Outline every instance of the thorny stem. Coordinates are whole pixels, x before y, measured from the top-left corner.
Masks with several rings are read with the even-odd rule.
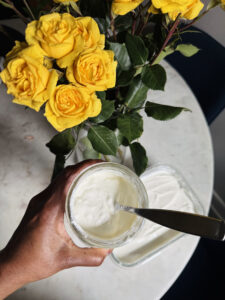
[[[113,35],[114,39],[115,42],[117,40],[116,36],[115,25],[114,19],[110,11],[110,21],[111,19],[110,24]]]
[[[115,41],[117,40],[115,28],[115,24],[113,16],[111,11],[110,0],[107,0],[107,7],[109,11],[110,20],[110,24],[111,30],[113,34],[114,41]]]
[[[173,34],[177,27],[180,21],[179,16],[180,18],[180,14],[179,14],[176,19],[174,23],[173,24],[173,25],[169,31],[167,36],[160,50],[154,58],[150,65],[152,65],[156,59],[157,59],[160,54],[164,49],[167,45],[169,41],[173,35]]]

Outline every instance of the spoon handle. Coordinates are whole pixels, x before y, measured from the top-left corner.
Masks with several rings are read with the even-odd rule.
[[[170,210],[156,209],[144,209],[132,208],[126,211],[132,212],[141,216],[149,220],[172,229],[179,231],[206,238],[217,240],[225,240],[225,224],[224,220],[217,219],[200,215],[189,213]]]

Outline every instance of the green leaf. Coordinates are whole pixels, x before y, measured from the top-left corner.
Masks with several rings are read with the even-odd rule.
[[[53,172],[52,176],[51,181],[56,178],[58,174],[61,173],[64,168],[65,164],[65,156],[60,154],[58,154],[57,156],[56,154],[55,160]]]
[[[56,154],[57,155],[65,155],[72,151],[75,146],[75,140],[72,134],[72,130],[70,129],[68,129],[54,136],[50,142],[46,144],[46,145],[52,153]]]
[[[136,173],[139,176],[144,172],[146,168],[148,163],[148,159],[146,154],[146,150],[144,148],[140,143],[136,142],[134,144],[133,142],[130,146],[131,155],[133,160],[133,166]]]
[[[116,85],[120,87],[129,85],[133,79],[134,76],[136,72],[136,70],[130,70],[126,71],[122,71],[117,78]]]
[[[145,85],[149,88],[153,90],[164,90],[165,85],[166,81],[166,73],[163,67],[159,65],[155,65],[153,66],[145,66],[142,72],[142,80]]]
[[[97,90],[96,95],[99,99],[104,100],[106,99],[106,92],[104,91],[98,91]]]
[[[111,50],[114,52],[116,60],[117,60],[119,65],[121,69],[125,71],[125,70],[129,70],[131,67],[131,63],[129,55],[125,44],[124,43],[122,44],[118,43],[108,42],[109,48]]]
[[[169,46],[165,47],[164,49],[159,55],[156,59],[155,61],[154,59],[153,65],[155,65],[159,63],[161,61],[167,56],[173,53],[175,50]]]
[[[129,108],[134,108],[141,107],[145,101],[147,97],[147,95],[148,87],[142,82],[141,77],[142,76],[136,76],[130,85],[127,93],[125,98],[125,102]]]
[[[116,136],[114,132],[106,127],[105,127],[101,125],[97,125],[91,127],[88,132],[88,137],[91,142],[94,149],[100,153],[107,155],[114,155],[115,157],[118,148],[118,144]]]
[[[181,107],[177,107],[165,105],[160,104],[151,102],[148,101],[145,106],[145,111],[148,116],[153,118],[157,120],[161,120],[163,121],[170,120],[174,118],[179,115],[182,111],[190,111],[189,109]]]
[[[180,44],[176,47],[176,51],[178,51],[183,55],[187,57],[190,57],[197,53],[200,49],[197,47],[191,44]]]
[[[119,117],[118,117],[117,121],[118,129],[119,129],[123,136],[127,138],[129,142],[131,142],[136,139],[140,137],[143,132],[143,120],[141,116],[138,113],[134,112],[136,113],[122,115]]]
[[[103,99],[101,100],[102,104],[102,108],[100,113],[97,117],[91,118],[89,119],[93,122],[97,123],[101,123],[105,121],[106,120],[111,117],[111,116],[115,110],[114,101],[110,100],[105,100]]]
[[[102,34],[106,34],[107,33],[107,29],[108,29],[110,25],[110,21],[108,17],[106,19],[102,18],[95,18],[95,20],[97,23],[99,27],[100,31]]]
[[[133,19],[132,16],[132,14],[128,14],[121,16],[117,16],[115,19],[114,24],[117,31],[124,31],[129,29],[130,27],[131,29]]]
[[[128,33],[127,32],[126,39],[126,46],[130,57],[133,64],[136,65],[142,65],[147,61],[148,55],[148,50],[145,45],[144,42],[140,36],[134,36]]]

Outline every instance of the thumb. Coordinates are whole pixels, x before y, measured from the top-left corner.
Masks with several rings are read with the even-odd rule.
[[[107,255],[109,255],[112,251],[112,249],[94,248],[83,248],[75,247],[72,249],[70,249],[70,252],[69,267],[78,266],[98,266],[102,264]]]

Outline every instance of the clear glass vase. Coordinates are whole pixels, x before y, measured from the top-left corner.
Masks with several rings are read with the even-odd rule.
[[[77,138],[77,142],[75,148],[74,162],[77,163],[87,159],[101,159],[108,162],[114,162],[118,163],[123,164],[124,162],[126,151],[126,147],[122,145],[119,147],[116,156],[106,155],[101,154],[94,150],[91,143],[87,137],[87,135],[88,131],[85,129],[81,129],[78,134],[76,140]]]

